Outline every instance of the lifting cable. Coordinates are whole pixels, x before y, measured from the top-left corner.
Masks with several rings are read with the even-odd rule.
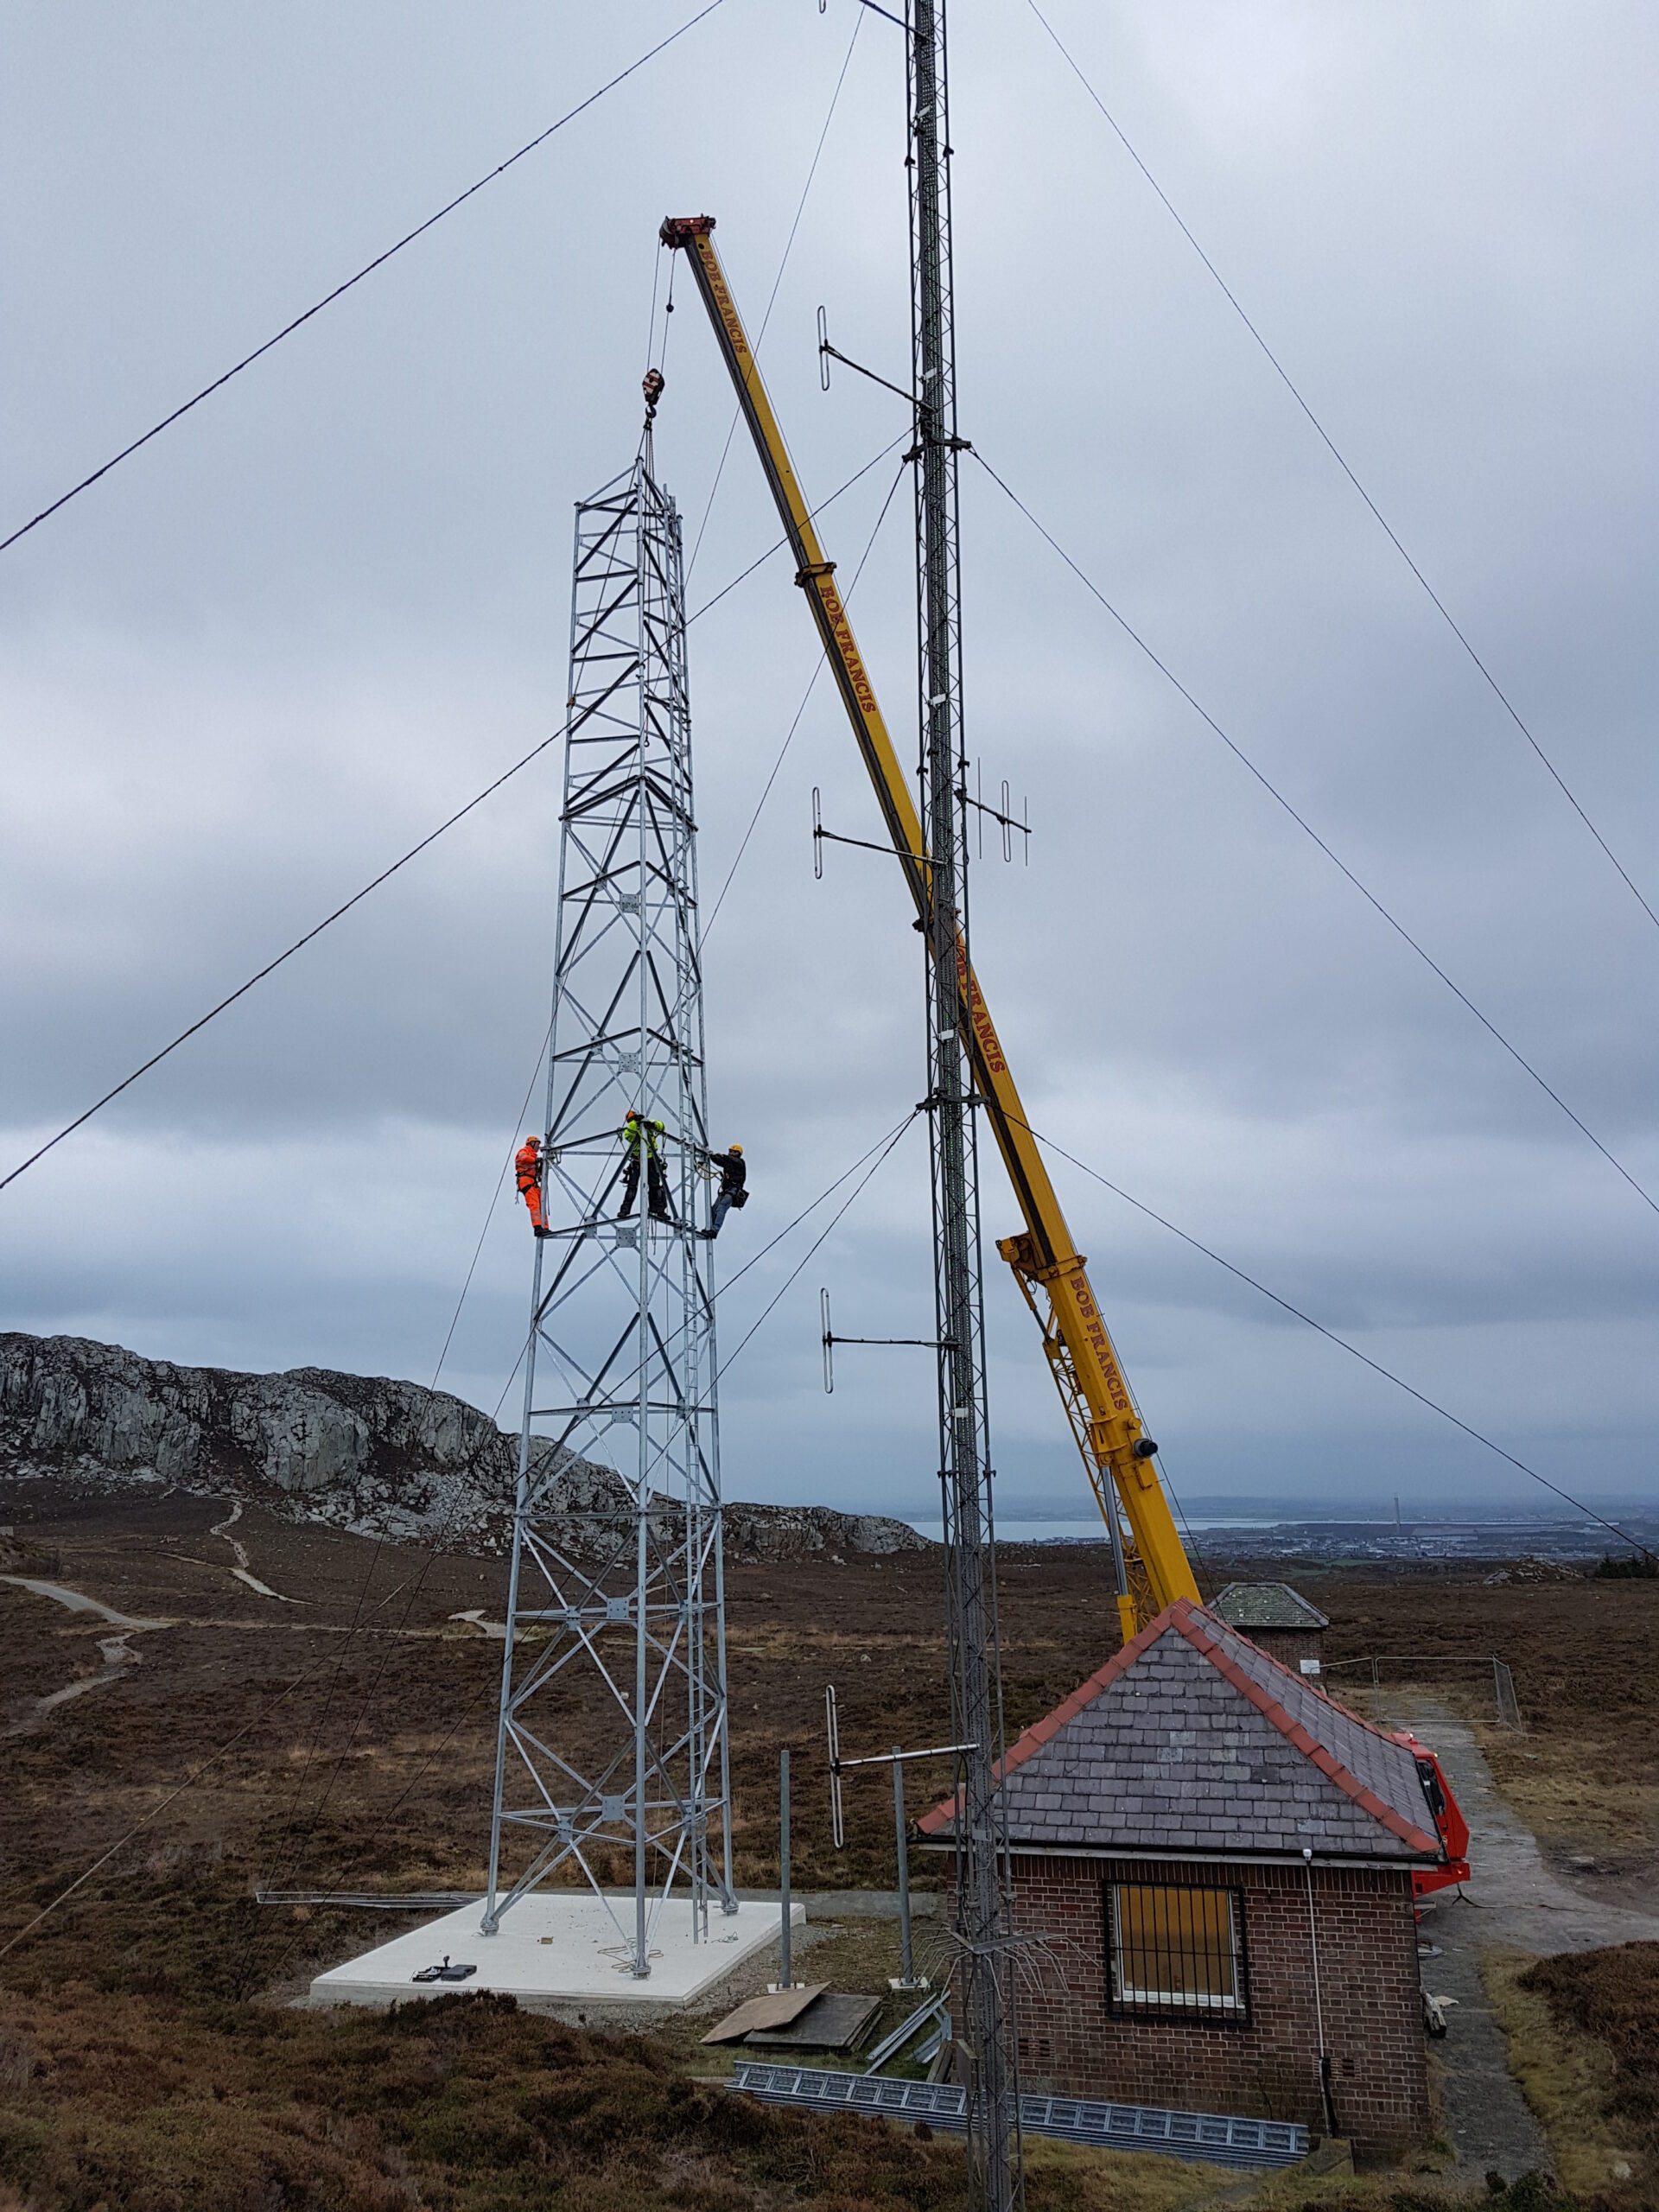
[[[279,1864],[292,1831],[295,1815],[314,1764],[353,1641],[355,1637],[386,1539],[383,1531],[377,1535],[354,1606],[352,1621],[340,1648],[322,1710],[311,1732],[303,1764],[294,1786],[274,1859]],[[508,1141],[506,1151],[429,1388],[435,1392],[518,1142],[518,1131],[528,1109],[538,1075],[544,1066],[552,1030],[551,1016]],[[497,1416],[518,1369],[516,1364],[494,1408]],[[439,1548],[453,1522],[453,1511],[440,1531]]]
[[[855,18],[853,31],[830,103],[758,332],[750,351],[757,360],[849,70],[863,19],[861,14]],[[687,582],[694,570],[742,410],[740,404],[734,411],[685,571]]]
[[[855,1160],[714,1293],[710,1302],[715,1304],[847,1181],[874,1160],[874,1165],[768,1304],[737,1347],[716,1370],[716,1380],[724,1375],[766,1320],[880,1166],[917,1114],[925,1109],[918,1107],[912,1109]],[[671,1353],[683,1338],[683,1325],[667,1338],[664,1351]],[[659,1447],[645,1474],[647,1481],[665,1457],[665,1447]],[[638,1364],[622,1381],[635,1381],[640,1370]]]
[[[790,544],[787,537],[781,537],[686,618],[688,629],[766,563]],[[914,429],[908,426],[851,478],[848,479],[830,498],[838,499],[901,445],[912,442]],[[827,499],[823,505],[827,507],[832,501]]]
[[[378,1665],[361,1696],[352,1726],[333,1764],[290,1860],[288,1857],[296,1807],[318,1750],[346,1660],[359,1624],[356,1612],[345,1638],[321,1715],[312,1732],[303,1771],[290,1799],[283,1832],[272,1854],[270,1879],[259,1886],[275,1887],[287,1863],[291,1875],[297,1875],[319,1821],[368,1714],[416,1602],[433,1567],[445,1555],[446,1544],[461,1506],[458,1475],[457,1490],[416,1576],[407,1585],[409,1595]],[[523,1363],[527,1344],[521,1351],[503,1386],[489,1420],[496,1427],[502,1405]],[[377,1537],[359,1603],[359,1611],[376,1564],[387,1540],[383,1533]],[[476,1454],[465,1471],[468,1478],[477,1473]]]
[[[507,1147],[472,1257],[433,1375],[431,1388],[435,1390],[448,1356],[471,1286],[499,1196],[516,1152],[519,1131],[526,1119],[538,1077],[544,1072],[552,1037],[553,1021],[551,1015],[507,1144]]]
[[[287,1814],[284,1816],[282,1837],[276,1847],[271,1882],[261,1885],[265,1887],[274,1886],[276,1873],[289,1847],[289,1840],[292,1834],[295,1814],[321,1741],[322,1732],[327,1725],[327,1719],[361,1616],[361,1610],[365,1604],[372,1579],[385,1540],[384,1535],[377,1538],[358,1597],[352,1623],[336,1658],[335,1668],[320,1717],[313,1731],[302,1770],[296,1782]],[[528,1111],[531,1096],[533,1095],[536,1079],[545,1063],[545,1054],[551,1033],[551,1019],[536,1059],[518,1119],[509,1141],[504,1160],[484,1218],[484,1221],[447,1333],[432,1378],[430,1388],[435,1389],[471,1286],[516,1144],[518,1124]],[[721,1288],[728,1289],[788,1235],[791,1234],[797,1226],[843,1182],[863,1165],[872,1155],[868,1152],[817,1198],[768,1244],[761,1249]],[[720,900],[723,899],[748,844],[761,809],[763,807],[767,795],[781,766],[784,752],[785,752],[801,718],[801,715],[804,713],[806,700],[803,700],[801,710],[798,714],[786,738],[783,750],[775,763],[771,775],[762,793],[759,806],[752,821],[725,880],[719,899],[716,900],[714,913],[711,913],[710,921],[703,933],[706,940],[708,928],[712,928],[714,915],[719,912]],[[360,1726],[363,1717],[365,1715],[368,1702],[373,1697],[386,1663],[385,1662],[365,1694],[365,1701],[357,1723],[353,1726],[353,1734],[336,1763],[335,1770],[313,1815],[305,1837],[302,1838],[295,1860],[296,1869],[337,1777],[340,1764],[349,1751],[351,1742],[355,1739],[356,1727]],[[896,492],[898,481],[902,480],[902,467],[884,504],[850,586],[848,596],[850,598]],[[769,1315],[796,1278],[800,1269],[796,1270],[796,1274],[791,1276],[743,1340],[737,1349],[741,1351]],[[889,453],[893,450],[893,446],[903,441],[896,438],[882,454],[876,456],[854,476],[842,485],[831,499],[840,497],[842,492],[847,491]],[[444,1540],[453,1524],[454,1509],[442,1528],[427,1565],[427,1568],[442,1554]],[[778,550],[785,541],[782,541],[769,550],[768,553],[760,556],[760,560],[752,564],[733,581],[724,590],[734,589],[735,584],[741,582]],[[523,1361],[522,1352],[512,1373],[509,1376],[495,1408],[493,1421],[499,1415],[501,1407]],[[410,1606],[422,1583],[424,1581],[426,1570],[424,1568],[410,1600],[410,1605],[406,1605],[402,1626],[407,1621]],[[805,1256],[809,1261],[830,1231],[827,1229]],[[872,1153],[880,1150],[882,1144],[888,1144],[887,1139],[880,1140],[876,1147],[872,1147]],[[698,610],[699,613],[708,611],[708,606],[712,606],[715,603],[711,600],[703,608]],[[734,1351],[725,1363],[728,1367],[737,1355]],[[821,660],[815,664],[814,681],[818,669],[822,667]],[[832,1229],[842,1216],[837,1214],[829,1229]],[[725,595],[725,591],[715,594],[716,600]],[[906,1124],[899,1124],[899,1131],[893,1133],[895,1137]],[[808,697],[810,696],[811,684],[808,687]],[[716,1291],[716,1299],[722,1294]],[[879,1160],[876,1163],[877,1167],[882,1163]],[[855,1198],[859,1194],[855,1192],[852,1194]],[[801,1264],[804,1267],[807,1262],[804,1260]],[[861,1192],[863,1185],[859,1185]],[[844,1213],[845,1207],[841,1211]]]
[[[686,35],[723,4],[723,0],[708,0],[707,5],[496,166],[286,324],[274,334],[1,540],[1,554],[95,484],[401,252],[545,143],[568,124]]]
[[[655,342],[656,307],[664,247],[659,237],[653,264],[653,277],[648,322],[648,339],[646,356],[647,369],[654,365],[653,356]]]
[[[1539,1071],[1340,856],[1208,710],[1058,542],[982,454],[969,448],[975,460],[1114,621],[1273,799],[1386,923],[1587,1140],[1650,1210],[1659,1215],[1659,1204]]]
[[[815,658],[811,674],[800,703],[765,782],[748,823],[702,932],[702,942],[708,942],[733,880],[744,855],[827,660],[821,649]],[[879,513],[842,602],[849,607],[908,464],[907,459],[902,462]],[[893,444],[907,442],[912,435],[908,429]]]
[[[550,734],[378,874],[164,1046],[0,1179],[2,1192],[93,1116],[352,910],[557,742],[565,734],[562,729]]]
[[[526,156],[603,96],[690,30],[723,3],[723,0],[709,0],[708,5],[580,104],[433,215],[294,321],[253,353],[166,417],[92,474],[0,542],[0,553],[31,530],[191,410],[335,300]],[[483,791],[346,902],[179,1035],[0,1179],[1,1192],[138,1079],[311,941],[450,828],[543,753],[563,733],[556,733],[543,741]],[[757,353],[783,277],[855,46],[861,16],[855,23],[796,211],[756,344]],[[694,621],[771,557],[786,542],[781,540],[688,619]],[[822,512],[902,441],[898,438],[821,504],[814,514]],[[724,451],[686,573],[688,579],[705,530],[725,460]],[[738,418],[736,412],[726,442],[726,452],[729,449]],[[653,277],[652,327],[655,322],[655,279]],[[664,346],[666,343],[666,321],[664,317]]]
[[[727,1355],[717,1372],[717,1379],[723,1376],[768,1319],[804,1268],[891,1154],[923,1109],[913,1107],[882,1142],[872,1164],[732,1352]]]
[[[365,886],[168,1042],[0,1179],[1,1192],[133,1084],[347,913],[565,736],[562,728],[548,735]],[[814,515],[824,512],[893,449],[890,444],[822,502]],[[733,582],[742,581],[779,549],[775,546]]]
[[[175,1789],[83,1872],[0,1948],[1,1959],[148,1826],[180,1796],[193,1786],[297,1688],[324,1665],[329,1654],[324,1651],[279,1689],[269,1694],[254,1715],[196,1767]],[[404,1586],[400,1584],[377,1604],[377,1612],[391,1603]]]
[[[920,1109],[912,1108],[889,1130],[818,1194],[781,1230],[714,1294],[714,1303],[718,1300],[853,1176],[868,1170],[737,1346],[724,1360],[718,1373],[723,1376],[770,1317],[789,1289],[888,1157]],[[334,1762],[330,1775],[308,1821],[304,1833],[287,1865],[290,1879],[296,1878],[322,1813],[371,1707],[395,1650],[397,1637],[407,1625],[409,1616],[431,1569],[444,1554],[446,1543],[462,1500],[455,1497],[410,1589],[410,1594],[396,1630],[388,1640],[385,1656],[364,1692],[349,1736]],[[295,1800],[291,1802],[282,1839],[273,1857],[271,1878],[261,1887],[274,1888],[287,1855],[293,1827],[293,1814]],[[311,1751],[308,1752],[305,1771],[308,1773],[346,1654],[343,1647],[322,1714],[313,1734]],[[500,1391],[491,1420],[495,1422],[529,1349],[527,1339]],[[374,1555],[377,1560],[386,1539],[378,1538]],[[355,1619],[346,1638],[346,1649],[358,1626]],[[435,1751],[419,1770],[423,1774]],[[654,1471],[654,1466],[647,1471],[646,1480]],[[464,1713],[454,1725],[458,1727]],[[468,1472],[475,1471],[476,1460]]]
[[[0,1947],[0,1960],[10,1952],[179,1797],[205,1775],[322,1663],[321,1655],[260,1707],[254,1716],[195,1768],[149,1812]]]
[[[1579,1513],[1651,1560],[1656,1556],[1647,1544],[1599,1513],[1363,1350],[1072,1154],[1028,1123],[1009,1117],[1041,1145],[1285,1312],[1318,1333],[1451,1425],[1555,1495]]]
[[[1454,616],[1402,540],[1258,327],[1145,162],[1035,1],[1027,0],[1027,6],[1214,282],[1356,493],[1388,538],[1461,648],[1651,923],[1659,929],[1659,914],[1633,880]]]

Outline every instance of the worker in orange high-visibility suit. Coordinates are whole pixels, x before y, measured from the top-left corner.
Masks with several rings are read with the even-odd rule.
[[[544,1224],[543,1208],[541,1140],[531,1135],[518,1151],[515,1161],[518,1187],[529,1210],[535,1235],[538,1237],[547,1237],[552,1233]]]

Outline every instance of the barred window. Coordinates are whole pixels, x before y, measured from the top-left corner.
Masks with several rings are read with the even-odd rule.
[[[1162,2014],[1239,2021],[1248,2019],[1249,1995],[1243,1937],[1243,1892],[1228,1889],[1138,1885],[1107,1885],[1104,1897],[1109,1969],[1109,2005],[1112,2012]]]

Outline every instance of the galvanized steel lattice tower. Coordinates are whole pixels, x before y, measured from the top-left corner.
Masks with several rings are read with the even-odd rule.
[[[553,1014],[546,1088],[544,1198],[550,1236],[537,1240],[484,1932],[539,1885],[575,1872],[608,1902],[631,1972],[648,1976],[652,1930],[676,1891],[690,1906],[695,1938],[707,1937],[710,1897],[734,1911],[712,1246],[696,1235],[709,1144],[680,518],[654,480],[649,429],[637,462],[577,510]],[[632,1109],[645,1124],[631,1176],[624,1119]],[[632,1878],[632,1904],[620,1907],[614,1890]]]

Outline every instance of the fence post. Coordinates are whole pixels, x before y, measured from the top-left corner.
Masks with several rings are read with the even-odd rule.
[[[929,1987],[929,1977],[917,1975],[914,1966],[909,1881],[902,1751],[895,1745],[892,1756],[897,1856],[897,1871],[901,1950],[900,1976],[889,1983],[896,1990],[910,1991]]]
[[[780,1752],[780,1897],[781,1916],[780,1972],[779,1986],[785,1992],[792,1987],[791,1942],[791,1911],[790,1889],[790,1821],[789,1750],[784,1747]]]

